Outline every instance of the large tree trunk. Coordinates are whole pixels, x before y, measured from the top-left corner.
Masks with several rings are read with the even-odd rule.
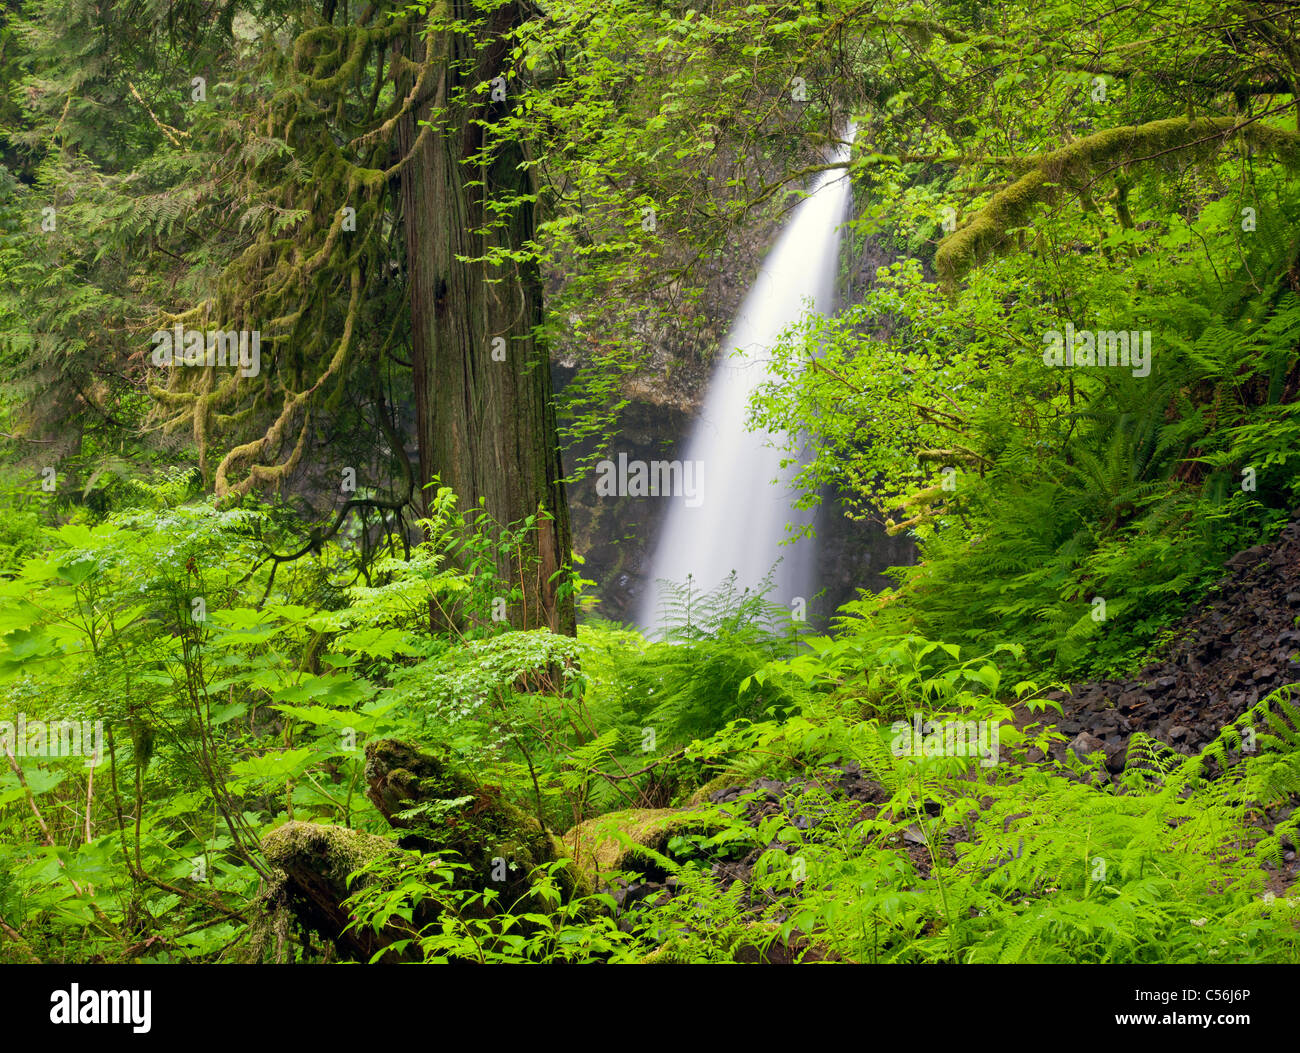
[[[418,56],[429,46],[435,51],[434,82],[427,93],[441,109],[417,156],[401,172],[409,275],[421,482],[437,477],[456,492],[464,511],[482,505],[499,526],[513,525],[541,512],[520,562],[507,556],[499,560],[498,573],[524,596],[508,607],[509,622],[519,628],[545,627],[572,635],[576,630],[572,595],[566,587],[571,540],[553,406],[548,352],[533,334],[542,317],[542,288],[536,265],[511,262],[499,267],[456,258],[480,259],[491,247],[520,248],[535,235],[535,217],[532,202],[516,203],[488,232],[482,229],[496,216],[484,203],[507,201],[533,192],[520,143],[502,142],[485,168],[462,163],[481,148],[484,132],[477,122],[499,120],[510,104],[471,89],[506,73],[507,48],[502,36],[524,16],[516,4],[493,11],[483,35],[445,34],[412,44]],[[415,144],[421,122],[432,119],[427,101],[401,130],[403,155]],[[477,15],[470,0],[452,0],[455,17],[469,19]]]

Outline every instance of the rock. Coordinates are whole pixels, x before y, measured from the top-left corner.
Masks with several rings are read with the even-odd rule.
[[[778,923],[760,923],[750,927],[750,931],[756,934],[752,939],[741,939],[733,952],[733,961],[740,964],[787,964],[843,961],[838,954],[821,943],[795,932],[788,938],[781,937],[778,927]]]
[[[1093,735],[1087,732],[1080,732],[1069,744],[1069,748],[1079,759],[1084,760],[1089,754],[1105,751],[1105,743]]]
[[[1267,546],[1259,545],[1239,552],[1228,560],[1224,565],[1235,570],[1239,570],[1251,566],[1265,558],[1269,552]]]
[[[710,802],[719,802],[733,800],[739,796],[742,788],[737,783],[733,776],[724,774],[716,777],[697,789],[686,802],[691,805],[700,805]]]

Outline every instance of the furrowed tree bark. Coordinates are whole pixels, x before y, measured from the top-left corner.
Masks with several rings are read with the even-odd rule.
[[[423,121],[434,125],[401,177],[413,337],[413,358],[421,482],[437,479],[456,492],[463,512],[482,506],[497,524],[508,527],[542,511],[520,560],[506,556],[498,558],[498,575],[523,591],[523,600],[509,604],[507,617],[515,628],[545,628],[572,635],[577,632],[572,595],[561,587],[567,577],[571,540],[553,403],[548,351],[533,329],[542,321],[543,295],[537,265],[512,261],[500,267],[476,261],[493,247],[521,248],[535,235],[535,206],[518,198],[533,192],[522,143],[507,140],[494,146],[488,165],[465,164],[484,145],[482,122],[492,123],[504,116],[511,101],[492,98],[491,81],[507,74],[507,33],[526,17],[520,4],[510,4],[491,12],[482,35],[443,33],[409,42],[410,53],[421,57],[432,47],[436,64],[428,99],[405,120],[400,134],[403,156],[415,145]],[[471,0],[448,0],[449,14],[458,19],[481,17]]]

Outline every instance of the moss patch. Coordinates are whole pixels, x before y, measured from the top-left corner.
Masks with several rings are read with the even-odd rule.
[[[345,827],[293,821],[272,831],[263,838],[262,846],[266,859],[279,869],[292,870],[307,862],[316,862],[318,872],[332,880],[344,882],[348,875],[374,860],[399,851],[392,842],[380,836]]]
[[[609,813],[583,822],[563,835],[562,842],[582,873],[594,884],[599,881],[599,875],[613,871],[637,869],[637,863],[653,861],[652,853],[663,854],[671,835],[688,833],[710,833],[722,825],[722,818],[702,809],[633,809]]]
[[[428,852],[451,852],[471,869],[457,878],[457,885],[476,888],[495,887],[509,903],[528,892],[528,875],[535,867],[556,859],[553,840],[534,817],[503,798],[500,788],[477,783],[445,761],[406,742],[387,738],[370,744],[366,752],[367,795],[394,828],[404,831],[401,847]],[[502,860],[509,874],[504,882],[499,879]]]
[[[363,928],[348,929],[351,918],[343,902],[365,882],[365,878],[349,889],[347,877],[368,863],[401,851],[391,842],[376,835],[344,827],[294,821],[272,831],[262,839],[263,854],[275,869],[262,898],[269,926],[276,927],[284,916],[292,915],[303,928],[325,936],[348,958],[365,962],[401,935],[395,931],[375,932]]]
[[[742,785],[744,780],[729,774],[723,774],[717,776],[698,788],[688,796],[685,802],[687,806],[699,806],[707,804],[711,795],[719,791]]]

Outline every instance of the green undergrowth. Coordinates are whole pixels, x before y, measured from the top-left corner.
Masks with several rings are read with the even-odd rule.
[[[649,877],[677,885],[677,895],[619,912],[607,892],[565,903],[522,920],[507,908],[483,915],[481,898],[448,904],[442,921],[410,936],[427,960],[735,961],[773,955],[777,946],[796,959],[874,962],[1097,962],[1292,961],[1300,950],[1300,901],[1271,892],[1263,864],[1279,865],[1297,837],[1298,816],[1267,824],[1261,821],[1300,791],[1300,712],[1285,689],[1261,701],[1197,755],[1184,757],[1139,734],[1131,743],[1127,770],[1112,783],[1099,756],[1061,766],[1025,763],[1027,749],[1045,746],[1051,734],[1036,725],[1017,732],[1000,694],[1020,695],[1041,714],[1035,683],[1003,684],[991,655],[964,659],[957,649],[909,639],[882,643],[871,657],[875,693],[869,698],[843,677],[848,648],[829,648],[766,667],[749,683],[786,679],[803,702],[777,719],[737,721],[690,748],[721,785],[742,785],[758,771],[788,782],[779,810],[753,823],[733,804],[695,807],[704,820],[693,835],[665,837],[654,847],[637,836],[637,812],[614,816],[610,844],[641,842],[635,856],[607,855],[631,870],[604,874],[605,887]],[[898,748],[903,699],[923,700],[923,720],[999,723],[996,764],[922,747],[910,752]],[[448,896],[447,883],[409,860],[359,896],[365,918],[378,926],[427,899]],[[870,806],[827,788],[850,761],[882,791]],[[750,858],[749,881],[718,880],[716,866]]]

